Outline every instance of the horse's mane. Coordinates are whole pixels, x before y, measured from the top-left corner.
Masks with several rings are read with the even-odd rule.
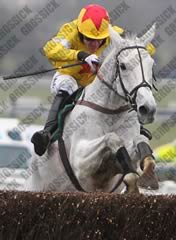
[[[129,31],[125,31],[122,36],[124,39],[128,41],[129,39],[129,41],[133,41],[136,40],[137,36],[137,34],[133,32]]]
[[[130,45],[131,42],[138,44],[141,44],[140,39],[137,37],[137,33],[129,31],[125,31],[121,36],[125,41],[124,42],[124,47]],[[100,61],[103,62],[103,61],[106,57],[107,56],[113,51],[115,50],[115,46],[114,46],[111,41],[110,43],[103,52],[101,56],[100,57]]]

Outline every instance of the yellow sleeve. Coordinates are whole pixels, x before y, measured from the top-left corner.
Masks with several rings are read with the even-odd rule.
[[[147,52],[148,51],[150,55],[154,55],[156,51],[156,50],[155,46],[151,43],[149,43],[146,48],[147,48]]]
[[[113,29],[119,33],[120,34],[122,34],[124,32],[124,28],[123,30],[122,28],[117,26],[113,26]]]
[[[75,35],[75,31],[78,31],[72,21],[71,23],[67,23],[63,25],[58,33],[52,39],[47,42],[43,48],[45,54],[49,60],[56,61],[68,61],[77,60],[77,55],[79,51],[72,49],[72,46],[75,39],[74,40]]]

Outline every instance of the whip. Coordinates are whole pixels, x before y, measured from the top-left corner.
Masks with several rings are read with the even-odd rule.
[[[61,69],[68,68],[80,65],[85,64],[85,62],[78,62],[78,63],[63,65],[65,66],[60,66],[56,68],[48,69],[40,71],[38,71],[30,73],[25,74],[13,75],[5,76],[4,75],[3,80],[8,80],[12,79],[25,77],[30,76],[41,74],[42,74],[53,71]]]

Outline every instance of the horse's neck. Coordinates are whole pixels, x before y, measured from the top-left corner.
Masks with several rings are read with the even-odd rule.
[[[100,61],[103,62],[103,63],[99,70],[100,75],[102,79],[100,80],[98,76],[95,79],[92,83],[85,88],[85,97],[84,99],[92,102],[104,107],[111,109],[116,109],[126,104],[126,102],[116,93],[111,89],[104,84],[102,80],[106,81],[116,92],[116,81],[113,81],[114,76],[112,70],[113,66],[116,67],[115,64],[116,64],[114,59],[113,61],[113,53],[114,55],[113,47],[110,43],[108,46],[101,55],[100,57]],[[114,82],[114,85],[112,85],[112,82]]]
[[[97,76],[94,81],[89,85],[85,88],[85,92],[84,99],[85,100],[92,102],[106,108],[112,109],[116,109],[120,107],[121,106],[125,105],[125,104],[124,100],[111,89],[106,86]],[[105,81],[106,81],[106,79],[102,79]],[[110,85],[111,83],[107,81]],[[115,87],[111,86],[115,89],[116,91]]]

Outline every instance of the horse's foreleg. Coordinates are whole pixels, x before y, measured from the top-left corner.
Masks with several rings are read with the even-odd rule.
[[[138,144],[138,148],[140,155],[141,163],[140,165],[143,172],[139,179],[138,183],[140,187],[146,188],[150,188],[155,190],[159,188],[158,180],[154,170],[155,170],[155,161],[153,157],[151,148],[150,147],[147,143],[143,142],[142,142]]]
[[[115,175],[124,173],[123,172],[123,170],[121,166],[118,162],[115,154],[114,155],[108,147],[107,150],[104,154],[100,166],[96,172],[96,173],[92,175],[93,184],[97,187],[95,188],[102,189],[106,191],[105,189],[110,189],[112,184],[110,181]]]
[[[129,155],[125,147],[121,147],[117,152],[116,154],[113,154],[109,151],[105,154],[99,169],[93,177],[95,183],[98,188],[105,189],[107,186],[110,190],[111,183],[110,183],[109,187],[107,183],[117,174],[121,174],[125,175],[123,179],[124,182],[127,188],[125,193],[139,193],[137,182],[139,177],[132,165],[130,156]]]
[[[120,146],[121,148],[122,143],[119,138],[115,133],[109,133],[105,135],[93,140],[81,140],[71,149],[70,156],[71,163],[73,168],[74,168],[76,175],[78,178],[91,176],[96,173],[99,168],[101,167],[102,161],[108,149],[110,149],[112,154],[115,154],[119,148]]]
[[[138,174],[133,173],[129,173],[127,174],[126,174],[123,180],[124,184],[125,182],[126,187],[126,191],[123,193],[139,193],[138,184],[138,179],[139,179],[137,175]]]

